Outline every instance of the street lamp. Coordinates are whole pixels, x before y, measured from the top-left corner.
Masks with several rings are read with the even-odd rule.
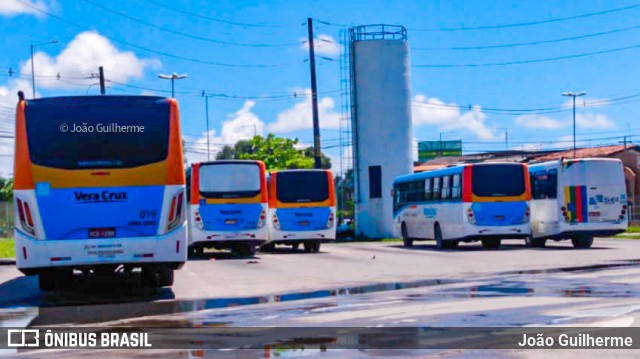
[[[171,80],[172,98],[175,97],[174,92],[174,83],[176,79],[182,79],[187,78],[187,75],[185,74],[180,74],[174,73],[170,75],[160,74],[159,73],[158,78],[162,79],[166,79]]]
[[[34,48],[50,44],[56,44],[60,42],[57,40],[52,40],[47,42],[36,44],[31,44],[30,46],[31,58],[31,71],[32,83],[33,99],[37,98],[36,97],[35,83],[34,66]]]
[[[583,91],[578,93],[570,92],[566,92],[561,95],[571,97],[573,98],[573,157],[576,158],[576,97],[578,97],[586,95],[586,92]]]

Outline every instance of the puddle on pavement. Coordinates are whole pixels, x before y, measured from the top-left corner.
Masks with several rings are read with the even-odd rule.
[[[487,282],[487,279],[469,278],[465,279],[432,279],[408,282],[380,283],[332,289],[249,297],[201,299],[193,300],[173,300],[173,292],[167,288],[160,290],[142,290],[138,292],[125,286],[119,294],[111,288],[108,295],[99,290],[94,293],[73,291],[41,296],[42,304],[38,316],[31,321],[30,325],[85,324],[116,321],[125,319],[145,317],[258,304],[274,303],[395,291],[401,290],[434,287],[443,289],[407,296],[404,300],[424,300],[431,301],[452,298],[463,298],[509,296],[541,296],[590,297],[640,297],[640,289],[623,284],[605,284],[588,286],[574,285],[565,282],[561,285],[531,285],[530,281],[513,281]],[[604,265],[600,265],[554,269],[510,272],[501,275],[544,274],[581,271],[595,271],[623,267],[640,265],[640,260],[632,260]],[[218,315],[211,325],[226,325],[231,321],[223,320]],[[477,283],[471,286],[446,289],[447,285],[470,283]],[[149,321],[144,324],[151,326],[166,325],[161,322]],[[309,312],[320,307],[310,306],[297,311]],[[333,308],[324,308],[323,310],[341,310],[340,305],[332,304]]]

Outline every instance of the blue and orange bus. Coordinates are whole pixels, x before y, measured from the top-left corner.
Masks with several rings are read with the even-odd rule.
[[[220,160],[193,164],[191,169],[190,208],[190,232],[189,247],[192,254],[198,256],[202,255],[205,248],[230,249],[236,254],[243,256],[254,256],[257,246],[266,241],[268,230],[266,225],[267,207],[267,188],[265,164],[261,161],[237,160]]]
[[[63,289],[71,283],[74,269],[95,275],[140,269],[144,285],[159,286],[173,285],[173,269],[179,269],[186,260],[187,240],[185,178],[178,106],[174,99],[144,96],[81,96],[20,100],[17,107],[14,174],[15,236],[17,267],[26,275],[38,275],[41,290]]]
[[[392,190],[396,233],[402,237],[405,246],[412,246],[414,240],[434,239],[438,249],[455,248],[461,242],[481,241],[484,248],[495,249],[499,247],[502,239],[525,239],[531,234],[529,202],[531,196],[527,166],[519,163],[483,163],[481,164],[468,164],[402,176],[395,179]]]
[[[332,173],[328,170],[308,170],[288,170],[271,172],[269,180],[269,242],[261,247],[264,251],[274,250],[275,245],[280,244],[291,245],[295,250],[303,243],[306,252],[320,252],[320,243],[335,240],[336,236],[335,218],[336,214],[336,198]]]

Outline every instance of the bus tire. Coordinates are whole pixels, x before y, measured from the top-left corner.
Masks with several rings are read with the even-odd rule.
[[[408,235],[408,231],[405,223],[403,221],[401,228],[401,233],[404,247],[412,247],[413,243],[413,241]]]
[[[297,251],[299,249],[300,243],[301,242],[295,242],[291,244],[292,248],[293,251]]]
[[[482,247],[485,249],[497,249],[499,248],[501,244],[501,240],[499,239],[485,239],[483,240],[482,241]]]
[[[318,253],[320,249],[320,241],[314,240],[304,241],[304,248],[306,252],[314,253]]]
[[[446,247],[445,241],[443,240],[442,233],[440,225],[437,222],[434,227],[434,238],[436,242],[436,248],[439,250],[445,249]]]
[[[581,235],[579,236],[572,237],[572,243],[575,249],[590,249],[593,243],[594,237],[590,235]]]
[[[534,248],[544,248],[546,245],[546,239],[538,239],[531,237],[533,236],[528,236],[526,237],[525,238],[525,244],[527,247]]]
[[[264,244],[260,247],[260,251],[263,252],[274,252],[275,250],[275,243],[268,243]]]
[[[243,257],[251,257],[255,256],[256,252],[256,246],[252,243],[240,243],[242,244],[238,244],[236,248],[237,254]]]
[[[172,286],[174,282],[174,269],[170,268],[165,268],[167,269],[158,270],[157,274],[158,280],[158,287]]]
[[[46,292],[50,291],[54,291],[56,289],[57,279],[56,273],[54,273],[50,270],[46,272],[42,272],[38,274],[38,284],[40,291]]]

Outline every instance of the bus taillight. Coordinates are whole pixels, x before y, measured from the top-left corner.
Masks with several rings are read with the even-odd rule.
[[[527,206],[524,214],[523,223],[528,223],[530,220],[530,210],[529,206]]]
[[[257,228],[261,228],[264,227],[266,218],[266,212],[263,208],[262,211],[261,211],[258,223]]]
[[[31,213],[27,202],[17,199],[18,213],[22,229],[31,235],[35,235],[35,229],[34,224],[33,217]]]
[[[334,223],[334,216],[333,212],[330,212],[329,218],[327,224],[327,228],[332,228]]]
[[[172,199],[168,221],[168,230],[172,229],[179,225],[182,221],[182,212],[184,196],[184,192],[180,191],[176,196],[175,194]]]
[[[277,230],[280,230],[280,226],[278,218],[276,213],[274,213],[272,220],[274,228]]]
[[[475,224],[476,222],[474,214],[472,209],[469,207],[467,211],[467,213],[468,219],[471,224]]]

